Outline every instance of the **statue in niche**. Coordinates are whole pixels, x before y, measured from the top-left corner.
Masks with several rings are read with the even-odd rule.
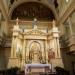
[[[29,58],[32,62],[33,63],[38,63],[41,59],[42,58],[40,48],[38,43],[37,42],[33,42],[31,46],[31,48],[29,54]]]

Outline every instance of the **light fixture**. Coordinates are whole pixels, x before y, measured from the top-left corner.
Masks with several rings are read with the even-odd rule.
[[[66,0],[66,2],[69,2],[69,0]]]

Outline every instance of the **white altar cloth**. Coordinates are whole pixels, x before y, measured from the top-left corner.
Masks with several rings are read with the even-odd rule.
[[[51,69],[51,64],[41,64],[37,63],[35,64],[26,64],[25,67],[25,74],[29,73],[29,70],[30,68],[34,68],[35,71],[35,68],[44,68],[49,67],[47,68]]]
[[[26,68],[33,67],[51,67],[51,64],[26,64],[25,66]]]

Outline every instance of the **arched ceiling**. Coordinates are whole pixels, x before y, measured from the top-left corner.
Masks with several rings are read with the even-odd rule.
[[[11,6],[10,6],[9,14],[8,17],[10,19],[12,18],[12,19],[15,19],[16,17],[14,18],[12,17],[13,16],[13,14],[16,15],[16,13],[15,12],[18,12],[19,13],[20,10],[18,11],[19,7],[21,9],[21,6],[23,10],[21,10],[21,13],[26,13],[26,12],[29,12],[29,9],[31,9],[28,6],[30,6],[30,1],[32,3],[32,7],[31,8],[34,6],[33,10],[37,7],[36,11],[39,11],[37,9],[40,8],[40,11],[39,12],[41,11],[41,12],[43,12],[43,13],[46,12],[46,14],[44,15],[45,16],[45,15],[48,16],[47,18],[50,20],[51,20],[50,18],[58,20],[58,15],[56,11],[54,4],[52,3],[53,1],[52,0],[13,0],[14,2],[11,4]],[[41,6],[44,8],[43,11],[41,10],[41,8],[40,8]],[[28,7],[28,10],[26,9],[26,7]],[[24,10],[24,7],[25,7],[25,10]],[[35,2],[36,4],[34,4]],[[25,6],[24,4],[26,4]],[[44,11],[46,9],[46,11]],[[34,17],[36,17],[36,15]],[[40,15],[43,16],[43,15]],[[46,19],[46,18],[43,18]],[[26,12],[25,11],[26,10]],[[24,11],[22,12],[22,11]],[[54,0],[55,1],[55,0]],[[29,3],[29,4],[28,3]],[[27,4],[28,4],[28,5]],[[27,6],[26,5],[27,5]],[[45,7],[45,8],[44,7]],[[46,9],[47,8],[47,9]],[[44,12],[43,12],[44,11]],[[48,11],[48,12],[47,11]],[[15,14],[14,13],[15,13]],[[37,14],[37,13],[36,13]],[[22,14],[21,15],[22,15]],[[49,14],[50,14],[50,15]],[[51,15],[52,14],[52,15]],[[49,15],[49,16],[48,15]],[[18,17],[18,16],[17,16]]]
[[[42,3],[32,2],[25,2],[16,7],[12,13],[11,19],[16,19],[18,16],[19,19],[26,20],[31,20],[36,17],[38,20],[46,20],[53,21],[51,20],[55,19],[55,17],[51,9],[45,5],[41,4]]]

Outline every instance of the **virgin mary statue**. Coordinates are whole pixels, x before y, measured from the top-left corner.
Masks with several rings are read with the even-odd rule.
[[[39,55],[40,47],[39,43],[35,42],[33,42],[31,46],[30,53],[30,57],[32,61],[32,63],[39,63]]]

